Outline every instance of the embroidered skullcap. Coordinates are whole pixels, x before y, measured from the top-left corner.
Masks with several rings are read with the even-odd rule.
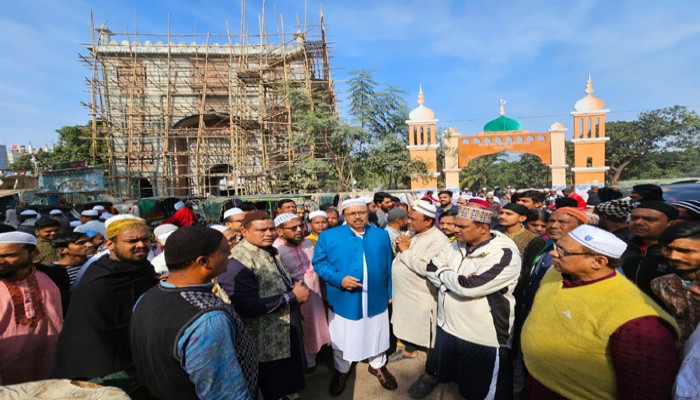
[[[284,213],[277,215],[278,216],[274,219],[274,223],[276,227],[278,227],[283,224],[293,219],[299,219],[299,218],[296,214],[292,213]]]
[[[183,201],[179,201],[173,205],[175,210],[179,210],[185,207],[185,203]]]
[[[623,219],[627,217],[636,206],[631,202],[627,200],[620,199],[616,199],[601,203],[595,206],[595,210],[599,213],[607,216],[619,219]]]
[[[644,201],[637,206],[637,209],[651,209],[662,213],[666,215],[669,220],[673,220],[677,219],[679,214],[678,210],[671,205],[665,202],[661,201]]]
[[[641,184],[633,186],[632,190],[638,194],[642,197],[642,201],[663,201],[663,192],[661,187],[657,185],[649,184]]]
[[[39,214],[35,211],[36,210],[28,209],[23,211],[19,214],[22,216],[35,216]]]
[[[583,224],[587,224],[589,220],[587,215],[584,211],[574,207],[562,207],[555,210],[553,214],[559,213],[563,213],[571,216],[577,219],[583,223]]]
[[[318,217],[328,218],[327,214],[325,211],[317,210],[319,211],[314,211],[309,214],[308,217],[309,221],[313,220],[313,218]]]
[[[391,222],[396,220],[407,216],[407,212],[402,208],[401,207],[397,207],[389,210],[387,217],[388,221]]]
[[[412,204],[412,209],[430,218],[435,219],[436,217],[436,207],[432,204],[425,201],[417,201]]]
[[[50,215],[62,215],[62,211],[58,209],[54,209],[49,212]]]
[[[692,215],[696,219],[700,219],[700,201],[696,200],[687,200],[685,201],[680,201],[673,203],[673,206],[676,207],[682,208],[688,211],[688,213]]]
[[[110,218],[114,215],[108,212],[105,212],[101,214],[99,218],[104,221],[105,221]]]
[[[525,206],[521,204],[515,203],[509,203],[502,207],[502,209],[503,209],[512,211],[522,216],[527,216],[529,213],[529,209]]]
[[[99,215],[98,211],[94,210],[95,209],[91,209],[89,210],[85,210],[81,212],[81,216],[91,217],[95,217]]]
[[[229,217],[234,216],[245,212],[239,208],[235,207],[225,211],[223,216],[224,220],[228,219]]]
[[[457,215],[459,217],[466,218],[476,222],[490,224],[492,219],[493,214],[491,210],[480,207],[460,206],[459,205]]]
[[[101,205],[96,205],[91,209],[98,211],[104,211],[105,209],[105,207]]]
[[[368,198],[364,197],[360,197],[358,198],[354,198],[343,201],[341,205],[341,209],[343,210],[348,207],[353,206],[363,206],[367,207],[367,204],[371,202],[371,200],[368,201]]]
[[[106,239],[112,239],[120,234],[130,230],[132,230],[148,228],[146,221],[131,214],[120,214],[110,218],[105,222],[106,234]]]
[[[174,231],[178,229],[178,226],[177,226],[173,224],[165,223],[167,224],[162,224],[156,227],[153,231],[155,236],[158,237],[166,233]]]
[[[73,220],[69,222],[70,227],[72,227],[74,228],[79,226],[83,224],[78,220]]]
[[[611,233],[596,227],[589,225],[581,225],[567,234],[583,246],[597,253],[613,258],[617,259],[621,257],[627,247],[626,243]]]
[[[472,198],[468,200],[467,206],[474,206],[483,208],[489,210],[492,208],[490,204],[485,198],[479,197],[472,197]]]
[[[224,238],[223,234],[215,229],[211,229],[207,227],[198,225],[191,225],[191,226],[178,229],[170,234],[164,247],[165,261],[167,266],[178,265],[195,260],[197,257],[211,254],[216,251],[221,242]]]
[[[0,233],[0,244],[26,244],[36,246],[36,238],[32,235],[24,232],[16,231],[11,232]]]
[[[226,226],[218,224],[214,224],[216,225],[210,225],[209,228],[214,229],[222,233],[228,230],[230,230],[230,228]]]

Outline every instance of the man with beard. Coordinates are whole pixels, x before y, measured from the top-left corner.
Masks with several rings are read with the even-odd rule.
[[[233,248],[227,271],[220,275],[217,280],[229,297],[236,311],[243,319],[248,330],[255,340],[260,364],[259,375],[259,383],[264,399],[274,400],[299,391],[305,387],[305,366],[302,338],[300,305],[308,300],[309,290],[303,282],[293,280],[273,245],[277,235],[274,222],[264,211],[253,211],[247,213],[243,223],[242,232],[244,239]]]
[[[245,218],[245,212],[239,208],[235,207],[225,211],[223,216],[224,220],[224,225],[228,227],[232,232],[235,236],[234,245],[242,240],[242,236],[241,232],[243,219]]]
[[[695,222],[683,222],[669,226],[663,231],[659,238],[659,243],[662,247],[662,253],[666,259],[668,264],[674,273],[655,278],[651,282],[651,287],[653,291],[675,318],[681,329],[681,335],[679,342],[685,341],[695,329],[700,321],[700,303],[693,297],[693,293],[686,288],[692,286],[696,288],[700,280],[698,272],[700,268],[700,223]]]
[[[28,233],[20,232],[9,232],[0,234],[0,383],[6,385],[46,379],[49,372],[56,344],[63,322],[61,306],[61,298],[59,290],[49,277],[35,268],[32,259],[36,252],[36,238]]]
[[[368,359],[368,371],[379,379],[381,386],[388,390],[395,390],[398,386],[394,377],[386,367],[386,352],[390,343],[390,332],[388,306],[391,295],[391,270],[392,254],[388,232],[368,224],[368,203],[362,198],[345,200],[342,205],[342,212],[347,224],[343,226],[325,231],[321,235],[315,249],[313,264],[319,275],[326,283],[331,343],[333,348],[335,373],[331,381],[329,391],[331,396],[338,396],[343,393],[352,363]]]
[[[426,280],[426,265],[444,247],[450,244],[445,235],[434,226],[436,206],[424,201],[416,201],[408,215],[408,230],[416,234],[412,237],[406,234],[398,236],[397,243],[398,252],[392,264],[392,324],[395,336],[406,346],[389,357],[389,362],[395,362],[404,359],[417,357],[419,349],[425,351],[432,347],[435,331],[435,321],[437,317],[437,289]]]
[[[306,354],[307,369],[312,370],[316,367],[316,355],[322,347],[330,342],[327,320],[321,292],[320,281],[311,264],[313,258],[314,248],[311,242],[303,237],[301,227],[301,219],[290,213],[277,215],[274,221],[277,229],[278,238],[273,245],[278,251],[284,265],[294,281],[304,282],[309,291],[309,297],[307,302],[301,304],[302,323],[304,335],[304,350]]]
[[[80,379],[107,386],[118,386],[133,397],[142,395],[142,389],[136,378],[129,334],[129,326],[134,306],[139,297],[158,282],[152,266],[147,259],[151,245],[151,234],[144,220],[129,214],[121,214],[109,219],[106,224],[107,244],[109,254],[98,259],[85,271],[80,284],[74,289],[62,332],[59,337],[53,373],[54,378]]]
[[[388,213],[393,207],[394,203],[390,194],[383,192],[378,192],[374,194],[373,203],[377,206],[376,213],[378,222],[378,226],[383,229],[388,223]]]
[[[650,283],[654,279],[672,272],[662,252],[662,247],[658,242],[660,235],[678,216],[678,211],[670,204],[660,201],[643,201],[630,213],[629,232],[632,237],[625,252],[622,257],[622,273],[633,282],[647,295],[660,302],[651,288]]]
[[[455,222],[457,214],[456,210],[450,210],[439,215],[439,228],[444,235],[451,241],[449,242],[454,242],[455,238]],[[464,207],[467,203],[465,199]]]

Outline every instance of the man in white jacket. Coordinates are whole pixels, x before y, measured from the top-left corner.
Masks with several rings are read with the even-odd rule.
[[[409,395],[413,398],[426,397],[439,382],[458,382],[460,394],[465,398],[496,399],[512,398],[512,367],[510,351],[512,339],[515,300],[513,294],[519,276],[521,260],[516,244],[501,233],[489,230],[493,211],[485,201],[472,198],[466,207],[459,207],[455,230],[456,241],[441,251],[427,266],[427,279],[439,289],[435,350],[428,358],[425,373],[409,388]]]

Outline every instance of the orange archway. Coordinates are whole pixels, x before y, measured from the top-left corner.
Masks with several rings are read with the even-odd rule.
[[[551,138],[549,132],[539,133],[533,133],[524,130],[522,131],[512,131],[496,133],[492,132],[481,132],[474,136],[465,136],[459,138],[458,154],[459,158],[458,166],[462,168],[466,167],[470,161],[478,157],[498,153],[504,151],[533,154],[539,157],[545,165],[551,165]]]

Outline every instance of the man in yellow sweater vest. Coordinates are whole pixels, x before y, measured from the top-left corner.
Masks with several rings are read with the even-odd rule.
[[[552,398],[553,394],[573,399],[647,398],[660,399],[669,398],[678,363],[674,342],[679,330],[673,318],[629,281],[614,271],[627,245],[611,233],[583,224],[558,241],[552,253],[554,268],[545,275],[522,333],[522,349],[526,366],[531,375],[527,392],[531,399]]]

